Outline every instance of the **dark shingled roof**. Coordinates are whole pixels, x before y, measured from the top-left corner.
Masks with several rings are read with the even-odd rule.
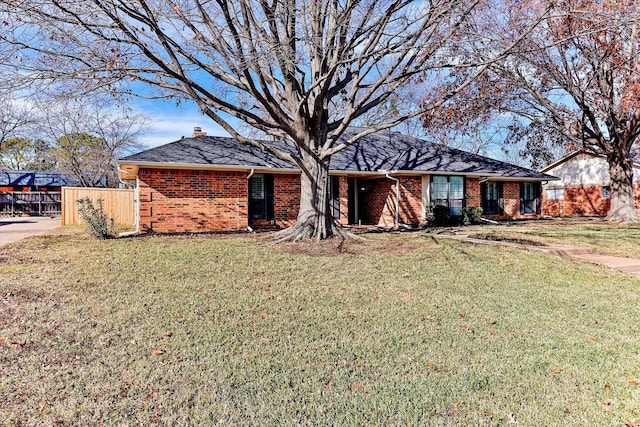
[[[79,186],[80,182],[75,176],[69,173],[59,171],[43,170],[0,170],[0,185],[15,186],[61,187],[62,186]]]
[[[411,137],[397,132],[382,131],[362,138],[357,143],[334,154],[331,159],[330,170],[356,173],[361,172],[423,172],[488,176],[498,178],[515,178],[537,180],[555,180],[555,177],[507,163]],[[206,137],[187,138],[120,159],[121,164],[139,164],[164,166],[179,165],[188,165],[235,166],[252,168],[299,169],[294,165],[282,161],[263,151],[240,143],[233,138],[205,136]],[[292,143],[280,141],[276,143],[278,147],[291,153],[296,151]],[[345,133],[344,140],[359,130],[352,128]]]

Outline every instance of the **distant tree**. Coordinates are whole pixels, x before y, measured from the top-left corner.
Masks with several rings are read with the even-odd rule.
[[[50,141],[46,159],[51,163],[55,163],[59,169],[71,172],[78,178],[82,186],[93,186],[104,185],[115,188],[118,184],[117,158],[142,147],[138,139],[146,130],[147,116],[130,112],[125,109],[96,103],[59,100],[43,114],[43,136]]]
[[[49,81],[76,80],[78,88],[120,90],[127,81],[130,93],[192,101],[209,117],[242,143],[257,147],[302,169],[298,220],[290,229],[282,231],[279,238],[296,240],[312,237],[319,240],[334,234],[344,234],[331,218],[327,193],[330,156],[373,132],[388,129],[439,106],[471,82],[493,60],[500,57],[517,42],[517,37],[508,43],[496,45],[469,61],[461,59],[467,39],[460,38],[462,28],[471,21],[482,3],[478,0],[440,0],[436,1],[384,0],[183,0],[174,2],[104,0],[76,1],[36,0],[1,0],[7,19],[4,40],[23,48],[19,66]],[[382,120],[344,139],[348,126],[361,123],[365,115],[388,104],[399,89],[429,78],[433,71],[460,67],[472,70],[465,79],[436,98]],[[240,134],[238,120],[275,139],[289,141],[293,150]],[[493,11],[495,16],[509,11]],[[148,87],[158,90],[150,95]]]
[[[511,126],[506,142],[523,144],[522,154],[538,161],[537,166],[568,150],[583,148],[607,157],[611,181],[611,207],[607,218],[612,221],[639,222],[640,218],[634,206],[632,161],[630,155],[640,133],[640,11],[635,0],[605,0],[596,2],[583,0],[560,0],[543,4],[550,10],[543,23],[525,36],[517,49],[506,60],[493,62],[487,73],[467,87],[461,103],[425,116],[425,125],[436,128],[446,126],[450,129],[466,129],[501,120]],[[543,2],[529,2],[526,7],[514,8],[510,18],[482,31],[486,38],[512,39],[524,22],[538,19]],[[506,8],[512,2],[502,1]]]
[[[16,170],[21,170],[28,169],[35,159],[35,147],[30,139],[18,137],[16,138],[11,138],[4,141],[0,155],[0,164],[5,167]]]
[[[18,145],[23,144],[26,137],[29,132],[28,128],[36,122],[36,116],[33,107],[17,99],[12,99],[10,92],[0,93],[0,157],[4,157],[4,151],[9,141],[13,140],[11,144],[14,152]],[[21,140],[20,144],[15,139]]]

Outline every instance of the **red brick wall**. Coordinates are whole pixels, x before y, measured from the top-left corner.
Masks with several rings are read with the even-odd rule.
[[[139,173],[140,183],[140,229],[161,232],[184,232],[245,230],[249,224],[255,228],[286,228],[294,223],[298,213],[300,197],[300,176],[296,174],[274,175],[274,221],[248,220],[248,203],[247,172],[196,170],[179,170],[141,168]],[[363,223],[385,226],[393,226],[395,217],[395,181],[385,178],[359,180],[359,186],[366,189],[360,196],[359,212]],[[422,195],[421,176],[400,176],[400,203],[399,222],[407,224],[416,224],[422,221]],[[496,218],[520,218],[520,187],[518,182],[503,182],[504,215]],[[337,177],[339,181],[340,217],[339,221],[345,225],[348,221],[348,177]],[[467,206],[480,206],[480,184],[478,179],[466,179]],[[636,203],[640,206],[640,192]]]
[[[465,178],[465,190],[466,200],[465,202],[467,207],[477,207],[481,206],[480,182],[478,178]]]
[[[610,206],[610,199],[602,198],[602,194],[601,185],[579,185],[564,187],[564,198],[561,200],[547,200],[545,191],[543,194],[543,214],[555,216],[571,216],[575,215],[594,216],[607,216]],[[634,184],[634,198],[636,210],[640,211],[640,184]]]
[[[140,191],[140,225],[142,230],[161,232],[228,231],[246,229],[248,205],[246,172],[233,172],[221,171],[157,169],[141,168],[139,173]]]
[[[294,174],[287,174],[285,175],[274,175],[274,221],[258,219],[250,219],[249,224],[253,229],[270,229],[285,228],[291,226],[295,221],[298,215],[300,199],[300,175]]]
[[[365,180],[360,181],[359,186],[366,189],[360,200],[359,212],[363,224],[370,224],[384,226],[394,226],[395,221],[396,199],[395,181],[387,178],[381,178],[377,179]],[[421,202],[421,177],[411,177],[402,176],[397,177],[400,181],[399,223],[408,224],[418,224],[421,220],[422,205]]]
[[[504,211],[504,217],[509,218],[517,218],[521,217],[520,212],[520,182],[504,182],[503,185]]]

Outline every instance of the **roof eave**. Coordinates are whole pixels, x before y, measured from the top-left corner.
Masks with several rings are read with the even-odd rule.
[[[281,168],[264,165],[233,165],[211,164],[172,162],[160,162],[138,161],[119,161],[118,166],[133,166],[160,169],[160,168],[169,169],[197,169],[233,171],[244,171],[267,172],[300,173],[300,170],[296,168]]]

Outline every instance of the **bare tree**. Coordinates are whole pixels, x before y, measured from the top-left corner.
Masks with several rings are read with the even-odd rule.
[[[121,107],[108,106],[90,102],[64,101],[59,99],[47,109],[43,108],[42,135],[49,145],[47,152],[49,160],[56,163],[58,168],[73,173],[83,186],[95,186],[104,185],[114,188],[118,184],[116,159],[142,147],[138,139],[145,131],[148,118],[140,114],[135,114]]]
[[[11,99],[9,94],[0,95],[0,157],[8,147],[8,142],[13,139],[12,148],[14,152],[17,146],[22,144],[17,144],[16,138],[24,138],[28,136],[29,130],[36,120],[36,115],[33,106],[22,102],[18,98]]]
[[[296,240],[313,237],[319,240],[343,231],[335,224],[330,214],[327,194],[328,170],[331,156],[368,134],[393,127],[426,111],[436,108],[471,82],[491,60],[501,56],[510,46],[495,46],[470,63],[462,57],[464,40],[459,39],[460,30],[473,16],[480,0],[437,0],[428,2],[404,0],[180,0],[170,2],[151,0],[31,0],[2,0],[7,18],[4,40],[22,47],[20,67],[29,74],[48,79],[76,79],[80,88],[123,90],[139,95],[171,97],[195,102],[201,111],[241,142],[261,149],[300,168],[302,172],[300,207],[296,223],[290,229],[281,231],[280,238]],[[341,138],[350,125],[364,119],[366,114],[389,103],[396,91],[405,85],[429,78],[433,70],[448,70],[463,66],[471,70],[465,78],[434,99],[376,123],[347,139]],[[291,150],[240,133],[236,120],[240,120],[263,133],[291,143]],[[142,85],[155,88],[155,93],[146,92]]]
[[[525,142],[528,155],[543,160],[558,154],[554,149],[562,151],[583,148],[605,156],[608,160],[611,183],[611,207],[607,218],[612,221],[639,222],[640,218],[634,206],[632,163],[630,153],[640,134],[640,17],[637,2],[630,0],[608,0],[595,2],[579,0],[553,1],[549,14],[543,23],[525,37],[517,50],[508,59],[492,64],[489,72],[467,89],[475,92],[475,96],[467,97],[466,110],[474,109],[480,114],[495,119],[496,112],[518,120],[509,136]],[[527,7],[514,11],[510,19],[494,29],[500,29],[502,38],[513,37],[512,23],[536,18],[539,4],[533,1]]]

